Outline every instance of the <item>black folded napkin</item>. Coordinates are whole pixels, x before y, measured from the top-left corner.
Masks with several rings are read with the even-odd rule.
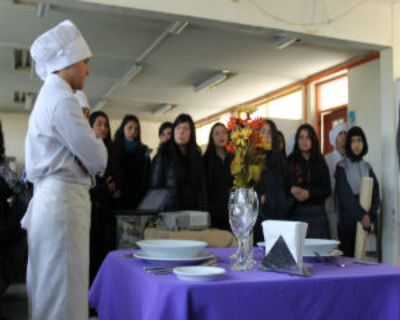
[[[264,258],[260,267],[261,270],[268,271],[278,272],[283,273],[287,273],[291,275],[305,276],[309,276],[310,274],[306,267],[299,267],[296,262],[285,241],[283,237],[281,235],[275,243],[271,249],[268,253]]]

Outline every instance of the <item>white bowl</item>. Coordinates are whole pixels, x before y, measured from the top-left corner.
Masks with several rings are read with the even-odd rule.
[[[186,267],[177,267],[173,269],[173,271],[179,279],[186,281],[211,281],[215,280],[227,271],[223,268],[219,267],[203,266],[188,266]]]
[[[303,251],[303,256],[315,256],[315,252],[322,256],[329,256],[337,247],[340,243],[340,241],[328,239],[313,239],[309,238],[304,240]]]
[[[184,258],[182,259],[195,257],[199,255],[202,249],[204,249],[207,245],[207,243],[203,241],[191,240],[179,240],[161,239],[159,240],[146,240],[138,241],[137,244],[141,249],[145,253],[150,257],[167,258]]]

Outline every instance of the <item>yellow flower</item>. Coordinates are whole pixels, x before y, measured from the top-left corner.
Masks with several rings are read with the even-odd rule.
[[[248,138],[252,135],[252,130],[249,128],[240,128],[233,131],[231,137],[232,141],[239,147],[245,148]]]
[[[255,110],[256,112],[258,108],[257,106],[253,106],[249,105],[250,106],[245,106],[241,107],[237,110],[240,112],[238,113],[243,112],[247,114],[250,114],[255,112]]]

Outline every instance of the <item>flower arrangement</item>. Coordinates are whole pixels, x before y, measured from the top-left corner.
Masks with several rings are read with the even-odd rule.
[[[234,178],[233,188],[251,188],[260,180],[265,164],[265,150],[270,150],[271,146],[262,136],[260,133],[261,128],[265,125],[265,119],[251,119],[249,115],[257,109],[254,107],[245,107],[238,110],[236,114],[230,118],[228,125],[228,130],[230,133],[231,137],[227,150],[235,155],[231,164],[231,172]],[[240,116],[244,114],[244,118]]]

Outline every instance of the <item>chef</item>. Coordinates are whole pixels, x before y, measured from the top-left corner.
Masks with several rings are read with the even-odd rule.
[[[330,232],[333,239],[338,239],[337,231],[338,215],[335,204],[334,189],[335,191],[335,175],[337,163],[342,160],[345,154],[345,146],[348,127],[347,123],[341,122],[331,129],[329,133],[329,137],[330,143],[334,149],[333,151],[325,155],[325,159],[329,169],[331,185],[332,195],[326,200],[326,209]]]
[[[35,64],[35,70],[44,83],[39,93],[29,120],[29,125],[25,143],[26,166],[27,178],[34,183],[34,196],[22,221],[23,228],[27,229],[29,251],[27,277],[27,284],[31,317],[35,320],[58,319],[79,320],[88,318],[87,292],[88,288],[90,205],[88,189],[91,183],[91,176],[104,173],[107,161],[107,152],[102,140],[95,138],[74,94],[75,90],[81,90],[89,73],[88,61],[92,54],[85,40],[75,25],[67,19],[38,37],[31,46],[30,52]]]

